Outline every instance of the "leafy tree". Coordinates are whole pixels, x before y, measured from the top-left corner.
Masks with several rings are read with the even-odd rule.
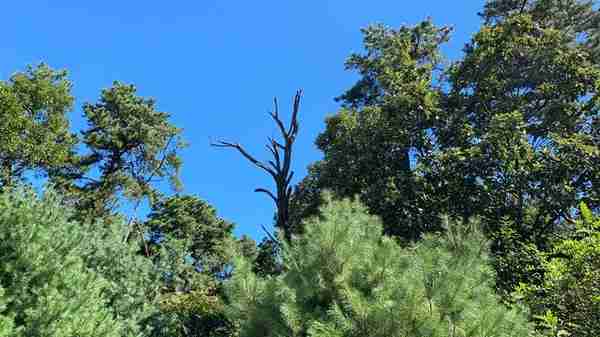
[[[572,32],[542,25],[529,13],[513,15],[484,26],[465,50],[465,58],[450,69],[449,78],[451,89],[447,101],[448,118],[437,134],[441,150],[427,167],[424,175],[435,197],[435,208],[466,216],[478,214],[485,218],[488,232],[495,235],[494,249],[501,259],[506,250],[498,247],[506,247],[512,245],[496,234],[503,232],[516,237],[524,249],[534,248],[545,250],[551,235],[573,221],[571,214],[580,201],[586,202],[593,208],[598,207],[598,164],[600,157],[594,131],[599,109],[600,70],[587,47],[577,42],[579,37]],[[500,292],[510,293],[518,283],[532,276],[520,268],[523,273],[498,273]]]
[[[295,193],[293,215],[315,212],[320,190],[329,189],[341,197],[359,195],[372,212],[382,217],[386,233],[409,239],[416,239],[423,231],[439,229],[432,219],[419,219],[427,216],[422,204],[422,186],[411,162],[411,157],[427,156],[433,149],[434,143],[431,131],[442,112],[440,108],[441,90],[433,84],[435,74],[440,68],[441,57],[439,51],[439,46],[447,40],[450,29],[445,27],[438,28],[430,21],[425,21],[413,27],[402,27],[396,30],[380,25],[373,25],[363,30],[365,54],[351,54],[346,63],[346,68],[358,72],[361,78],[352,88],[337,99],[342,102],[343,109],[326,120],[326,130],[317,138],[316,145],[324,152],[324,160],[313,167],[312,173]]]
[[[513,16],[499,24],[485,27],[475,36],[471,45],[467,47],[465,59],[450,70],[452,89],[449,108],[455,117],[449,127],[440,132],[440,140],[446,147],[459,146],[466,150],[478,148],[483,160],[492,160],[492,166],[505,165],[507,168],[493,168],[494,173],[504,170],[521,170],[528,176],[526,183],[559,181],[563,184],[562,180],[571,180],[572,190],[583,194],[588,199],[595,200],[594,193],[587,186],[591,173],[583,167],[565,167],[559,164],[559,172],[566,171],[565,177],[556,174],[551,166],[553,158],[561,162],[561,157],[575,151],[582,151],[582,164],[593,161],[596,154],[589,147],[591,143],[591,124],[598,110],[598,82],[600,78],[599,68],[593,64],[586,49],[570,45],[577,37],[553,28],[539,28],[530,15]],[[526,137],[525,144],[516,147],[513,140],[500,149],[503,138],[512,136],[502,134],[502,127],[511,127],[510,132],[522,134]],[[530,168],[520,168],[528,159],[535,161],[544,166],[539,172]],[[541,189],[552,199],[560,199],[556,192],[546,191],[543,185]],[[490,175],[477,172],[483,180],[499,179]],[[481,145],[488,138],[498,144]],[[504,174],[513,178],[517,173],[508,173]],[[527,159],[527,150],[533,157]],[[550,177],[538,177],[548,173]],[[573,201],[568,199],[567,204],[572,205]]]
[[[30,67],[24,72],[19,72],[12,75],[8,81],[0,81],[0,188],[14,186],[19,183],[27,172],[46,173],[48,169],[65,164],[76,141],[76,137],[69,132],[69,124],[66,114],[72,108],[73,100],[71,93],[71,84],[68,80],[66,71],[56,71],[44,64],[40,64],[34,67]]]
[[[164,238],[166,242],[177,240],[187,243],[183,250],[193,259],[192,263],[196,269],[218,277],[222,275],[231,255],[230,249],[233,241],[233,224],[218,217],[214,208],[204,201],[194,196],[186,195],[177,195],[154,204],[144,226],[151,233],[158,235],[160,239],[151,241],[150,244],[160,244]]]
[[[502,21],[511,16],[526,13],[532,16],[533,20],[537,23],[545,27],[552,27],[562,31],[566,31],[570,34],[577,34],[581,39],[578,41],[591,50],[595,58],[597,64],[600,60],[596,57],[600,56],[600,13],[594,0],[488,0],[481,15],[487,23]]]
[[[54,173],[54,181],[72,196],[79,210],[92,218],[110,215],[118,204],[119,197],[123,196],[138,201],[149,197],[151,201],[157,200],[158,192],[154,184],[162,179],[168,179],[176,190],[181,186],[177,175],[182,162],[177,151],[184,146],[179,135],[181,131],[168,121],[169,113],[157,111],[155,100],[137,96],[135,86],[115,82],[111,88],[102,91],[99,102],[95,104],[86,103],[83,108],[84,114],[88,121],[88,127],[82,131],[82,142],[89,153],[81,155],[73,155],[70,163]]]
[[[600,217],[594,215],[583,203],[581,209],[581,217],[575,224],[576,230],[564,235],[553,243],[551,249],[547,252],[538,252],[541,262],[541,266],[545,271],[545,277],[542,283],[528,282],[522,282],[517,289],[517,297],[530,304],[540,320],[540,325],[554,333],[564,331],[573,336],[596,337],[600,328]]]
[[[146,230],[148,237],[143,248],[144,254],[152,259],[163,277],[159,303],[160,313],[152,319],[152,336],[229,336],[234,328],[224,315],[220,283],[229,273],[229,265],[234,245],[238,244],[232,236],[233,225],[217,216],[214,208],[204,201],[194,196],[184,195],[177,195],[154,204],[146,222],[143,226]],[[248,249],[248,243],[243,247]]]
[[[321,210],[321,218],[312,218],[305,223],[303,235],[292,240],[291,244],[284,243],[283,257],[288,269],[281,276],[264,279],[251,272],[252,265],[244,259],[238,260],[233,278],[227,286],[229,296],[233,301],[230,307],[231,314],[240,318],[241,336],[478,336],[528,336],[531,331],[524,314],[516,309],[509,309],[500,304],[492,289],[493,273],[487,263],[485,238],[475,230],[476,226],[449,226],[446,236],[430,235],[414,246],[402,250],[392,239],[381,235],[382,228],[379,220],[367,214],[367,209],[357,202],[326,199],[326,203]]]
[[[40,199],[31,191],[19,189],[12,193],[3,193],[0,197],[0,252],[3,262],[0,268],[0,286],[3,291],[2,329],[12,328],[13,336],[54,336],[58,337],[99,336],[138,336],[140,326],[132,326],[130,320],[138,311],[125,311],[121,305],[132,299],[120,297],[136,293],[136,290],[116,289],[116,286],[133,285],[119,282],[125,275],[119,277],[112,272],[117,269],[96,263],[103,260],[102,255],[94,256],[88,246],[89,242],[98,247],[103,245],[91,227],[69,221],[67,212],[53,193],[48,192]],[[103,236],[104,243],[116,238]],[[118,256],[111,256],[114,262],[121,262]]]

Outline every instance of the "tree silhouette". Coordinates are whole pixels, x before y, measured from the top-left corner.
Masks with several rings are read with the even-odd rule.
[[[256,188],[254,192],[259,192],[267,194],[274,202],[277,208],[277,214],[276,225],[283,233],[285,240],[289,242],[291,238],[292,232],[288,222],[289,212],[289,203],[292,192],[291,183],[294,173],[291,169],[291,164],[293,151],[293,147],[299,128],[297,118],[300,106],[300,102],[302,95],[302,90],[298,90],[293,101],[292,115],[289,125],[286,127],[279,114],[279,107],[277,98],[274,98],[274,109],[269,113],[279,129],[282,140],[281,142],[269,136],[266,147],[272,155],[273,159],[265,162],[258,160],[252,155],[240,144],[222,140],[211,143],[212,146],[236,149],[244,158],[257,167],[267,172],[273,179],[275,183],[276,189],[275,193],[265,188]]]

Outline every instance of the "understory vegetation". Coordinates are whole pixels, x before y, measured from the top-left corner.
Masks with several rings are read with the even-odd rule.
[[[284,124],[276,102],[271,116],[282,136],[268,141],[270,161],[259,161],[239,144],[221,141],[212,145],[232,149],[274,179],[276,190],[256,189],[275,201],[274,229],[258,244],[248,236],[234,237],[234,224],[217,216],[217,209],[197,196],[185,194],[179,176],[185,143],[181,130],[169,121],[171,114],[157,110],[155,100],[139,96],[134,85],[117,82],[101,92],[97,102],[82,105],[86,126],[75,133],[67,117],[75,101],[67,72],[39,63],[0,82],[0,337],[306,337],[566,337],[600,337],[600,12],[594,0],[488,0],[481,12],[482,25],[467,44],[459,61],[446,60],[440,50],[451,39],[452,28],[436,26],[432,20],[393,29],[379,23],[362,29],[364,50],[349,56],[344,66],[358,75],[358,81],[338,97],[340,111],[328,117],[315,143],[323,155],[296,184],[292,184],[292,147],[299,131],[301,90],[295,95],[290,124]],[[151,205],[147,215],[137,215],[142,204]]]

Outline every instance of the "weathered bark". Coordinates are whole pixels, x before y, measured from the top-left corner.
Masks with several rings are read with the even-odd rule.
[[[249,153],[239,144],[221,140],[210,144],[214,147],[221,147],[234,148],[246,159],[252,164],[268,173],[273,179],[275,183],[276,189],[275,193],[265,188],[256,188],[255,192],[266,193],[274,202],[277,209],[277,215],[276,226],[282,231],[286,241],[291,240],[292,233],[289,224],[289,204],[292,191],[291,183],[294,173],[291,169],[291,165],[293,150],[293,146],[297,136],[299,127],[297,119],[299,110],[302,91],[298,90],[294,98],[291,120],[286,128],[279,115],[278,100],[274,98],[274,110],[269,113],[279,129],[282,138],[281,142],[269,137],[266,146],[269,151],[272,155],[273,159],[266,162],[257,160],[254,156]]]

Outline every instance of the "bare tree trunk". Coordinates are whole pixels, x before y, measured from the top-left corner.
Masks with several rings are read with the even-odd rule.
[[[275,203],[277,210],[277,216],[276,225],[283,233],[285,240],[289,242],[292,236],[291,229],[289,225],[289,204],[292,191],[291,183],[294,173],[291,169],[291,164],[293,152],[293,146],[297,136],[299,127],[297,119],[302,95],[302,90],[298,90],[294,98],[291,120],[286,128],[279,115],[278,100],[274,98],[274,109],[270,114],[277,126],[281,135],[282,141],[278,141],[272,138],[268,137],[268,141],[267,148],[272,155],[273,159],[266,162],[260,161],[250,154],[238,143],[234,143],[221,140],[211,143],[211,146],[232,148],[236,149],[244,158],[257,167],[268,173],[273,179],[275,183],[276,189],[275,193],[264,188],[256,188],[254,192],[259,192],[267,194]]]

